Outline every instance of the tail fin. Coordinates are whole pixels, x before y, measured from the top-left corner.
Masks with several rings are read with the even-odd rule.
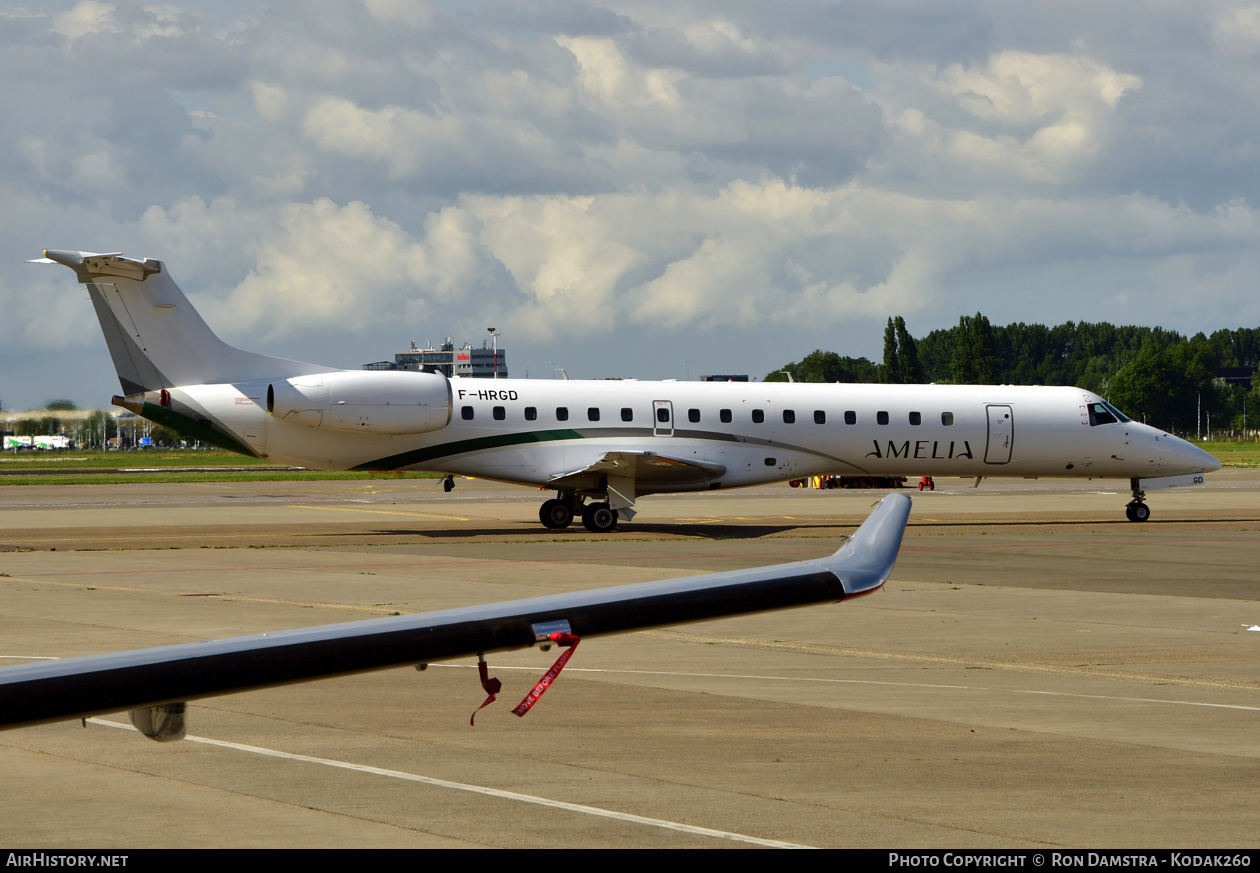
[[[162,262],[152,259],[137,260],[114,253],[102,254],[71,251],[46,250],[40,263],[59,263],[74,270],[80,282],[86,285],[100,323],[125,396],[185,385],[234,382],[328,372],[334,369],[241,351],[223,342],[212,331],[171,278]]]

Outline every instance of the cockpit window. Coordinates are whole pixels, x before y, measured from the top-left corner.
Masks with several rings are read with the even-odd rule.
[[[1118,421],[1108,404],[1101,402],[1097,402],[1088,404],[1089,420],[1091,426],[1095,426],[1114,423]]]
[[[1108,402],[1104,401],[1104,406],[1121,422],[1128,423],[1131,419],[1115,407]]]

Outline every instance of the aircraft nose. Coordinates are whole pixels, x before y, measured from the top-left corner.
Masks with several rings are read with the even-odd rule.
[[[1200,472],[1207,473],[1219,470],[1222,466],[1220,461],[1210,454],[1187,441],[1172,437],[1165,438],[1175,440],[1175,450],[1174,454],[1178,467],[1185,467],[1185,472]]]

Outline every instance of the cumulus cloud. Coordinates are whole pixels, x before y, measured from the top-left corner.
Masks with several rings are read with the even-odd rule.
[[[97,0],[82,0],[71,9],[54,17],[53,30],[70,39],[75,39],[89,34],[105,32],[118,32],[122,30],[114,15],[115,9],[114,4],[102,3]]]
[[[1189,331],[1260,318],[1254,293],[1260,255],[1254,207],[1260,196],[1260,118],[1252,94],[1260,79],[1260,7],[1248,1],[1157,8],[1131,0],[1069,13],[1055,4],[923,3],[787,6],[711,2],[574,5],[529,2],[471,8],[400,0],[343,0],[314,6],[283,0],[246,14],[196,0],[151,5],[83,0],[50,13],[0,7],[0,113],[0,251],[16,262],[47,246],[126,251],[161,258],[231,341],[299,357],[381,358],[381,332],[422,326],[437,336],[502,324],[515,342],[512,354],[554,360],[559,348],[576,350],[632,376],[679,375],[661,363],[682,346],[756,375],[817,346],[878,356],[874,337],[889,314],[906,314],[919,334],[981,308],[995,319],[1155,321]],[[45,271],[0,275],[0,303],[7,313],[0,367],[95,380],[61,369],[82,344],[83,312],[58,320],[31,299],[75,305]]]

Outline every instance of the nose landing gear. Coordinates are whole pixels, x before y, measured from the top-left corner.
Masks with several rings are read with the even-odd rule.
[[[1150,516],[1150,508],[1144,503],[1145,496],[1145,492],[1137,488],[1132,489],[1133,499],[1126,507],[1126,516],[1130,522],[1144,522],[1148,520]]]

